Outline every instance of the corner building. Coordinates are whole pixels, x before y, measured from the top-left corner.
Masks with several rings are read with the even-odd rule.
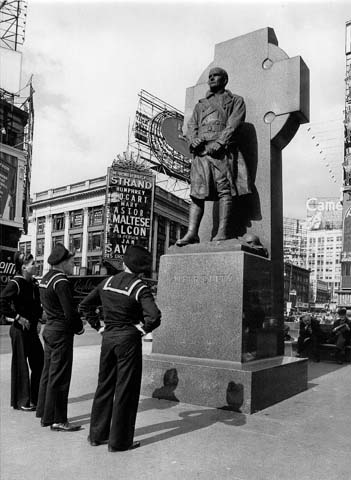
[[[307,263],[308,267],[311,271],[311,283],[317,283],[320,279],[327,283],[331,301],[337,302],[337,292],[340,287],[341,273],[341,266],[340,259],[342,247],[342,229],[334,229],[332,230],[314,230],[308,231],[307,238]]]
[[[68,248],[76,251],[74,275],[96,275],[104,273],[103,260],[103,248],[105,219],[106,175],[84,181],[40,192],[34,194],[30,206],[30,214],[28,236],[21,238],[20,249],[24,251],[30,251],[34,254],[38,267],[38,274],[43,276],[49,269],[47,259],[52,249],[56,243],[61,242]],[[160,256],[165,253],[166,249],[175,243],[177,239],[184,235],[187,229],[189,203],[156,185],[154,204],[152,236],[152,254],[153,258],[152,277],[157,278]]]
[[[322,197],[318,198],[312,198],[307,201],[308,208],[306,220],[302,220],[284,217],[284,260],[286,267],[285,272],[286,276],[290,276],[289,264],[306,269],[310,271],[310,283],[313,292],[310,301],[319,303],[323,301],[315,299],[322,297],[324,303],[337,302],[337,292],[340,287],[341,275],[341,265],[340,261],[342,248],[342,224],[341,213],[342,207],[338,198]],[[312,200],[318,205],[319,210],[313,206]],[[295,274],[294,268],[291,274]]]

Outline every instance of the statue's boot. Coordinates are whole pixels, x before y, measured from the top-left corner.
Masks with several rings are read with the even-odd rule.
[[[199,227],[204,211],[204,202],[195,203],[193,201],[190,206],[189,217],[189,224],[187,232],[182,239],[177,240],[176,245],[179,246],[184,246],[190,244],[199,243],[200,240],[198,235],[198,231]]]
[[[211,241],[220,241],[229,239],[228,232],[228,226],[230,221],[232,210],[232,199],[231,195],[227,195],[219,198],[219,225],[218,230],[216,236]]]

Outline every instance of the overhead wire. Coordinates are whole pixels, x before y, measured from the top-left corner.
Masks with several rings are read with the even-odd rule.
[[[326,167],[328,168],[328,173],[332,181],[336,183],[335,173],[333,167],[341,166],[343,159],[343,123],[342,119],[332,119],[334,120],[310,123],[306,128],[307,133],[311,136],[311,139],[318,150],[319,155],[321,155]],[[333,128],[330,124],[333,124]],[[326,126],[330,125],[330,127]],[[340,159],[339,157],[340,152]]]

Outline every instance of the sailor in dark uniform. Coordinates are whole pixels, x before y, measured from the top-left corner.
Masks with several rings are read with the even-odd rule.
[[[93,447],[108,442],[108,451],[113,452],[133,449],[139,446],[141,442],[133,442],[140,391],[142,368],[142,336],[159,326],[161,315],[148,286],[139,278],[142,273],[148,273],[151,268],[151,254],[141,246],[129,246],[124,256],[124,266],[125,270],[103,281],[81,302],[80,307],[81,312],[86,315],[88,322],[93,315],[98,305],[102,305],[104,317],[105,329],[103,333],[100,361],[98,384],[93,403],[91,415],[90,433],[88,440]]]
[[[43,348],[38,335],[42,324],[38,323],[42,315],[42,310],[39,295],[38,283],[33,276],[36,271],[35,261],[31,254],[27,255],[21,252],[16,252],[14,258],[16,274],[8,283],[1,295],[0,311],[9,321],[13,322],[10,328],[10,334],[12,346],[11,381],[11,407],[25,411],[35,411],[37,402],[40,379],[43,367]],[[30,377],[28,363],[31,371]]]
[[[42,304],[47,316],[47,320],[43,334],[45,344],[44,355],[44,368],[40,384],[39,397],[36,416],[41,418],[41,426],[51,426],[51,430],[62,431],[75,431],[81,429],[79,425],[70,424],[67,420],[67,408],[68,396],[71,378],[73,357],[73,344],[74,334],[84,334],[84,327],[74,303],[70,284],[66,275],[71,274],[73,270],[73,255],[62,244],[57,243],[47,260],[53,267],[43,278],[39,284],[40,296]]]

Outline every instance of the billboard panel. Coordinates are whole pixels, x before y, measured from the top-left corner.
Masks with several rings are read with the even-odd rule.
[[[0,219],[10,220],[14,220],[16,215],[16,206],[17,184],[17,172],[18,162],[17,158],[11,155],[0,152]]]
[[[10,278],[14,276],[15,272],[15,265],[13,259],[14,252],[3,247],[0,251],[0,292],[5,288]]]
[[[182,112],[151,94],[143,90],[139,95],[140,99],[133,125],[133,130],[136,143],[138,146],[138,153],[141,157],[157,167],[155,170],[186,183],[190,184],[190,154],[187,142],[183,134],[183,116]],[[184,190],[189,189],[185,185]]]
[[[5,90],[10,93],[15,93],[19,92],[20,88],[21,75],[22,61],[22,55],[20,52],[0,47],[0,69],[1,73],[0,78],[0,88]]]
[[[136,244],[141,245],[150,250],[151,246],[152,232],[152,221],[155,181],[154,175],[148,171],[131,170],[122,168],[117,165],[108,169],[107,182],[106,207],[106,226],[105,235],[104,258],[114,260],[114,263],[122,267],[122,257],[128,246]]]
[[[134,133],[136,140],[141,142],[146,145],[148,145],[148,136],[149,126],[150,120],[151,120],[149,116],[139,111],[136,111],[135,121],[134,128]]]
[[[345,46],[345,51],[346,55],[347,55],[351,54],[351,21],[350,21],[346,23],[346,27]]]
[[[342,203],[338,197],[311,197],[306,201],[307,217],[307,228],[312,230],[337,229],[342,229]]]
[[[351,252],[351,207],[349,207],[346,212],[345,214],[343,228],[343,254],[347,252]]]

